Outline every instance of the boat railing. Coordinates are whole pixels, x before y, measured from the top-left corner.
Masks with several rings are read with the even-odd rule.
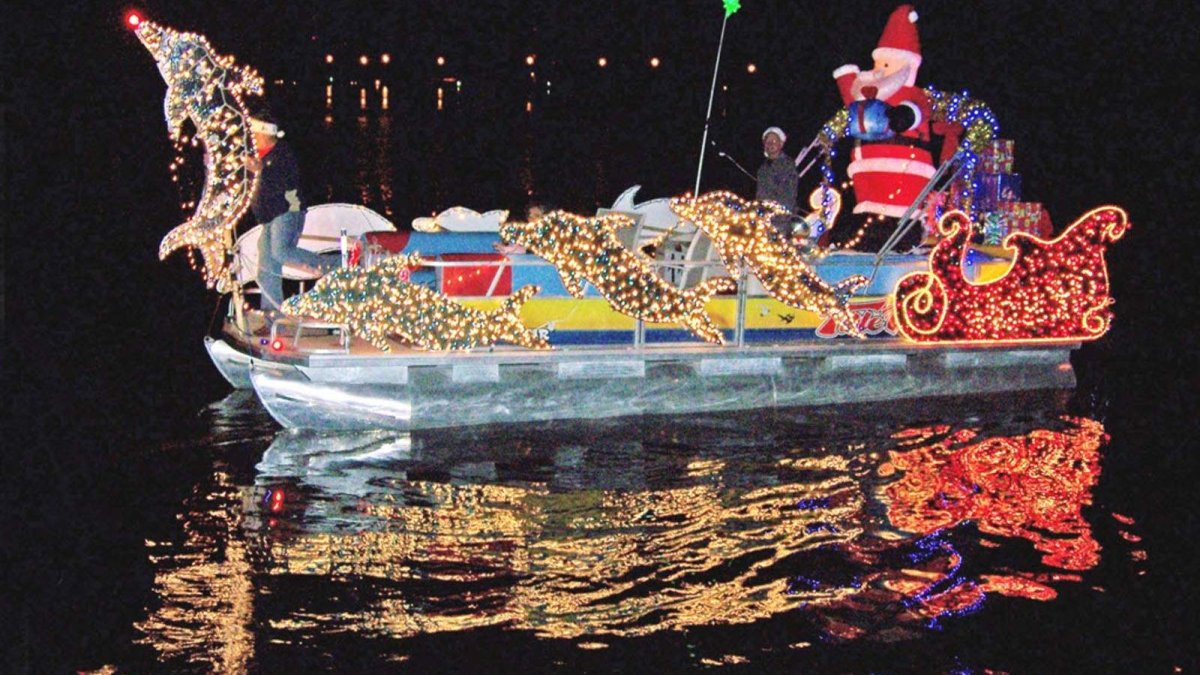
[[[896,228],[876,254],[869,281],[873,281],[884,259],[910,230],[921,222],[921,210],[932,192],[945,192],[965,169],[967,163],[963,153],[959,152],[943,163],[931,177],[897,222]]]
[[[326,353],[339,354],[346,354],[350,353],[351,337],[348,328],[345,324],[321,321],[305,317],[281,316],[273,321],[270,328],[269,343],[275,345],[277,339],[283,337],[286,330],[291,339],[291,349],[312,354]],[[304,330],[318,330],[324,333],[334,332],[338,335],[337,348],[330,348],[321,343],[316,343],[320,346],[310,346],[303,344]]]
[[[535,267],[553,267],[550,263],[535,256],[518,258],[506,258],[502,260],[458,261],[424,260],[422,266],[432,268],[456,268],[465,266],[478,267],[493,267],[498,268],[488,289],[493,292],[504,268],[520,266]],[[647,262],[653,267],[662,270],[675,270],[681,272],[700,269],[711,269],[718,272],[710,277],[702,274],[701,279],[719,276],[729,276],[726,266],[718,260],[656,259]],[[737,282],[734,335],[734,346],[741,347],[745,345],[746,306],[748,297],[747,288],[748,275],[743,268],[738,274]],[[637,319],[633,333],[633,345],[639,349],[646,344],[646,329],[644,320]]]
[[[347,327],[343,324],[325,322],[299,317],[283,316],[272,324],[269,340],[273,345],[279,337],[290,337],[290,350],[308,353],[349,353],[351,337]],[[535,256],[523,256],[496,260],[451,261],[427,259],[422,261],[422,267],[434,268],[493,267],[498,269],[488,290],[494,291],[503,269],[507,267],[553,267],[550,263]],[[737,278],[736,302],[733,340],[731,346],[745,347],[746,311],[748,296],[748,275],[745,269],[740,269]],[[711,269],[720,273],[711,276],[729,276],[726,267],[718,260],[657,259],[649,262],[654,268],[680,270]],[[338,336],[338,348],[331,349],[318,342],[311,346],[304,344],[305,330],[319,330],[325,333],[336,332]],[[632,345],[638,349],[646,345],[646,322],[637,318],[632,338]],[[477,296],[472,299],[485,299],[493,296]]]

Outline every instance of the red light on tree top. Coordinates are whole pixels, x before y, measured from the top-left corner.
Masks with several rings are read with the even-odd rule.
[[[139,13],[135,12],[129,12],[126,17],[126,23],[131,29],[135,29],[139,27],[141,22],[142,22],[142,18]]]

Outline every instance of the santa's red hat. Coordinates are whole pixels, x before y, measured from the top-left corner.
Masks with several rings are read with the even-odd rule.
[[[877,47],[872,53],[872,57],[878,60],[898,60],[910,66],[908,86],[912,86],[915,82],[916,72],[921,62],[921,50],[916,25],[918,15],[912,5],[905,4],[898,7],[891,13]]]

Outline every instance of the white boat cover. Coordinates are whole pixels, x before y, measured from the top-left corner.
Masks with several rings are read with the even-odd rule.
[[[412,226],[415,231],[422,232],[437,232],[441,231],[456,232],[498,232],[500,225],[506,221],[510,212],[506,210],[492,210],[484,213],[480,213],[469,208],[461,206],[454,206],[433,217],[420,217],[413,219]]]
[[[333,203],[313,206],[307,209],[304,228],[298,247],[318,253],[340,251],[340,234],[344,229],[350,238],[356,238],[368,231],[395,231],[394,225],[383,216],[363,206],[348,204]],[[243,234],[235,244],[235,271],[239,282],[243,285],[255,280],[257,271],[258,245],[263,226],[258,225]],[[305,281],[316,279],[317,275],[305,268],[285,265],[282,273],[285,279]]]

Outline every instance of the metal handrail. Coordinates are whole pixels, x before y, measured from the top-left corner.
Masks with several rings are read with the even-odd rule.
[[[325,321],[311,320],[304,317],[284,316],[274,320],[270,328],[269,341],[273,344],[279,335],[280,330],[287,325],[295,325],[295,334],[292,340],[292,348],[300,351],[301,338],[304,329],[331,330],[338,330],[338,339],[339,349],[315,348],[310,348],[302,350],[311,353],[349,353],[350,347],[350,336],[347,324]]]
[[[551,263],[532,254],[528,254],[532,258],[527,260],[478,260],[444,261],[428,259],[423,259],[421,266],[433,268],[438,267],[459,267],[463,266],[480,267],[529,266],[545,266],[554,267]],[[720,260],[689,261],[685,260],[654,260],[648,262],[652,265],[658,267],[724,267]]]
[[[960,175],[966,165],[961,152],[953,156],[941,165],[912,202],[898,221],[895,229],[875,256],[869,282],[873,282],[885,257],[919,220],[915,215],[922,207],[924,203],[931,193],[944,190]]]
[[[508,256],[500,260],[460,261],[449,261],[422,259],[422,267],[443,268],[467,266],[480,267],[535,266],[553,266],[548,261],[538,258],[532,253],[529,259],[515,260]],[[735,316],[735,346],[740,348],[745,346],[746,310],[748,295],[748,271],[745,266],[740,266],[737,275],[737,286]],[[649,263],[656,268],[679,269],[710,268],[726,269],[721,260],[653,260]],[[633,346],[639,349],[645,347],[645,322],[637,318],[633,335]],[[348,239],[343,231],[342,240],[343,265],[348,264]],[[343,348],[348,349],[348,341],[344,341]],[[347,336],[343,326],[342,335]],[[271,330],[274,337],[275,327]]]

